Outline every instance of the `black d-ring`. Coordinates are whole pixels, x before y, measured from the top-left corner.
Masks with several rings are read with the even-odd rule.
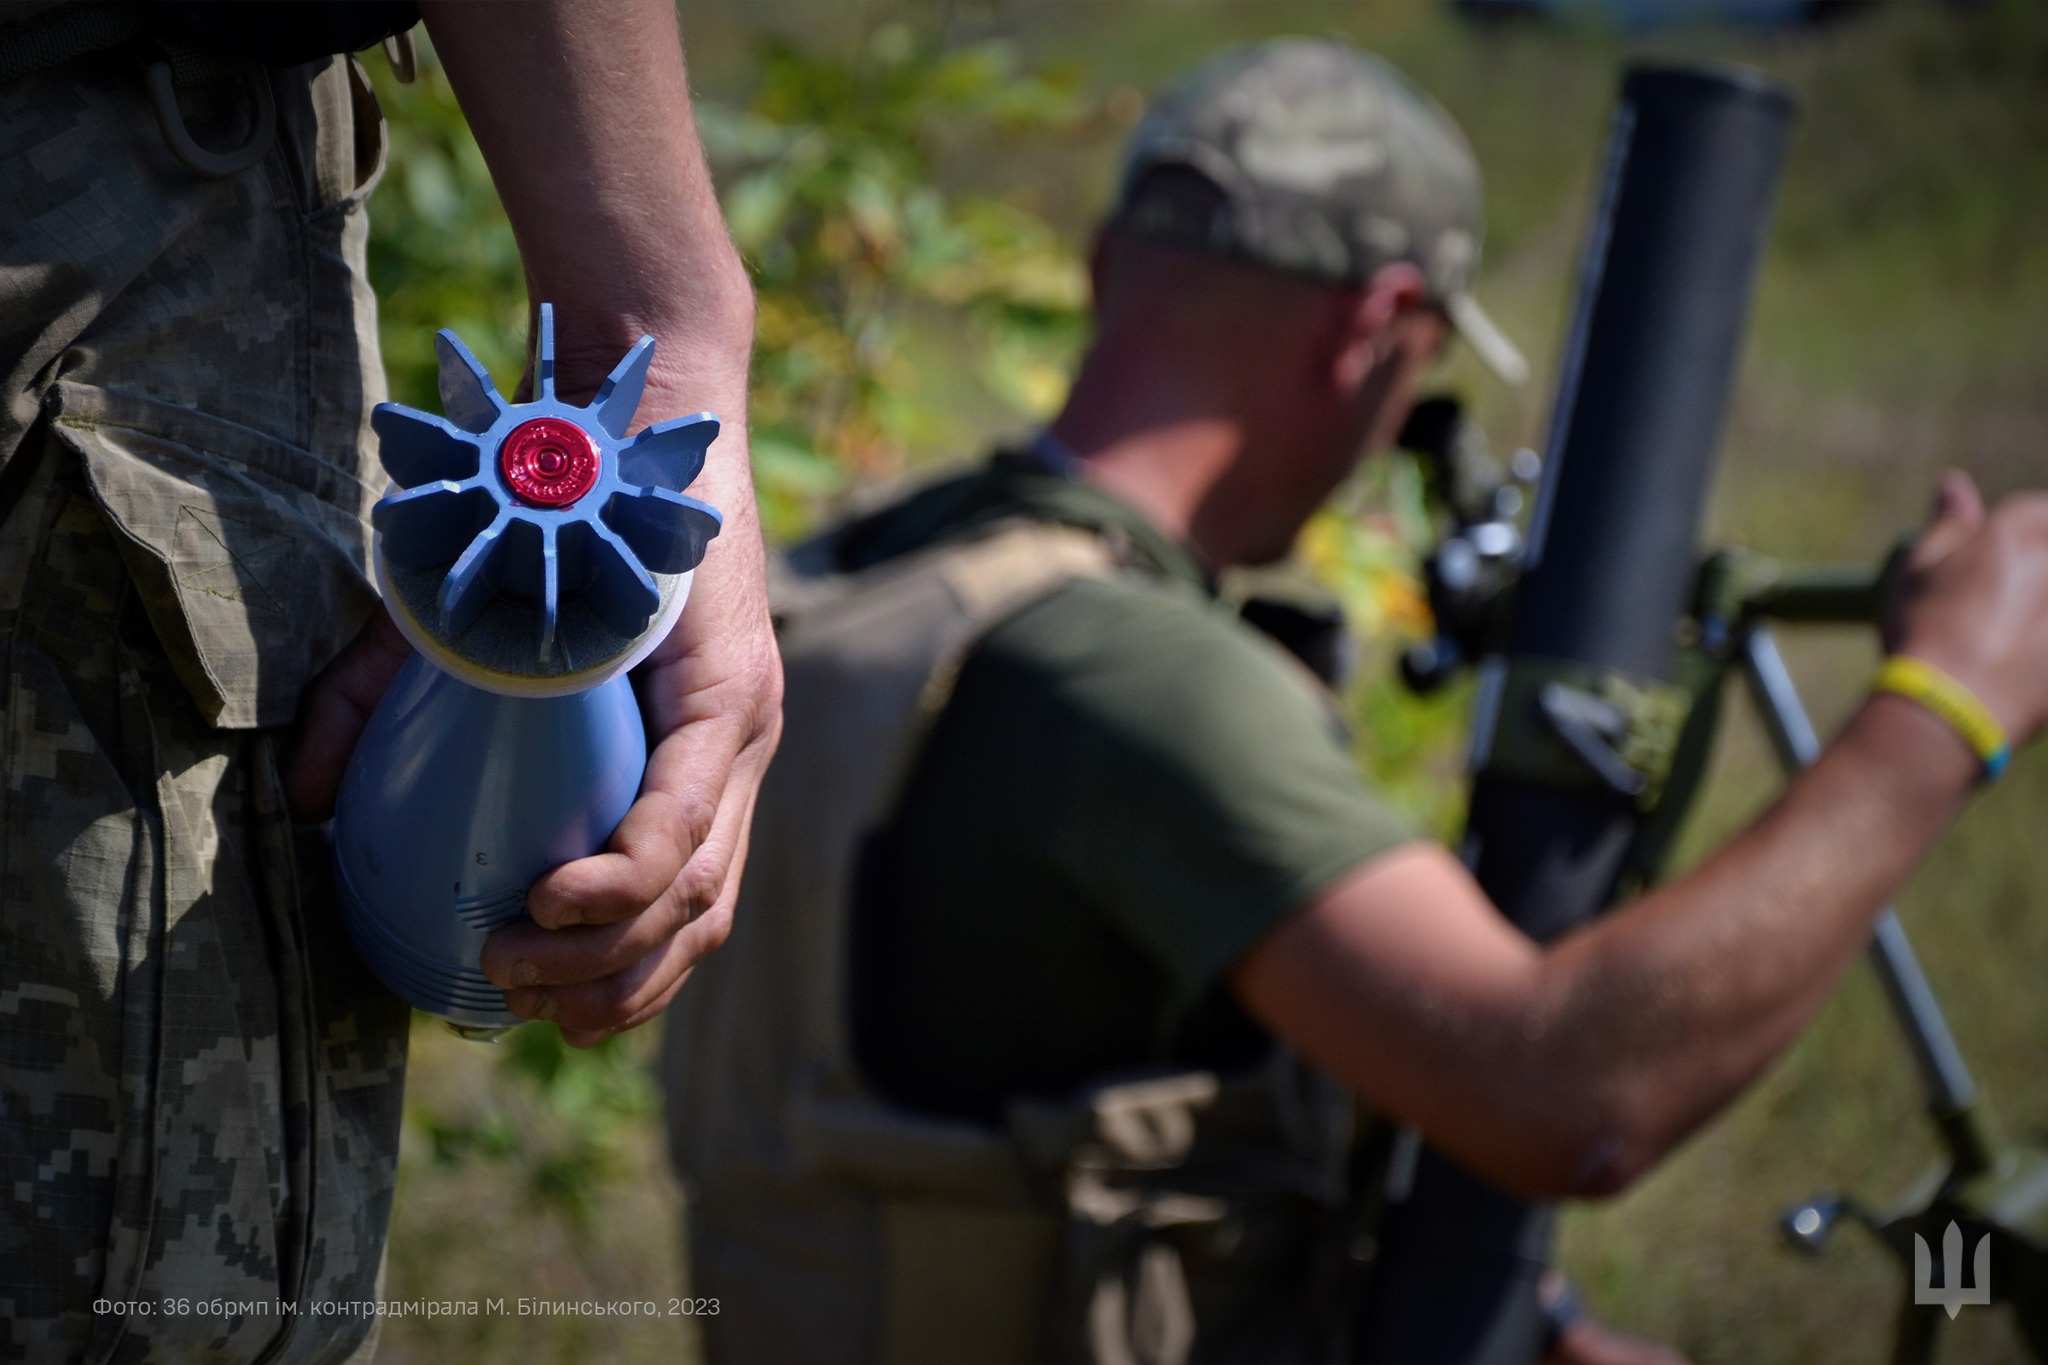
[[[211,151],[198,144],[186,126],[177,103],[176,88],[169,60],[158,60],[145,67],[145,81],[159,127],[171,151],[185,165],[199,175],[215,178],[229,177],[251,168],[269,152],[276,135],[276,108],[266,69],[252,63],[242,70],[243,82],[256,111],[255,126],[246,141],[238,148],[222,152]]]
[[[417,53],[411,30],[383,38],[382,47],[395,79],[399,84],[413,84],[417,78]]]

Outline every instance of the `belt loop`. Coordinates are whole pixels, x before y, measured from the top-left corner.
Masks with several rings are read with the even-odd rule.
[[[200,146],[186,126],[177,102],[177,87],[172,65],[175,55],[167,50],[164,56],[145,65],[144,80],[160,130],[173,154],[197,175],[224,179],[250,169],[268,153],[275,140],[277,115],[266,67],[254,63],[243,64],[239,73],[255,110],[255,126],[241,147],[219,153]]]

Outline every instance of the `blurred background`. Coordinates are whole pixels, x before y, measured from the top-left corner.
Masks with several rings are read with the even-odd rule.
[[[1119,143],[1155,88],[1220,45],[1280,33],[1340,32],[1387,56],[1436,96],[1468,131],[1487,179],[1488,239],[1479,296],[1535,363],[1536,381],[1509,391],[1455,353],[1440,378],[1473,405],[1497,450],[1541,440],[1605,118],[1623,61],[1643,55],[1753,63],[1795,87],[1803,103],[1726,438],[1708,536],[1777,555],[1872,562],[1921,516],[1936,470],[1959,465],[1993,492],[2048,482],[2048,5],[1816,0],[1603,0],[1599,3],[1151,0],[918,4],[685,0],[681,12],[702,126],[726,212],[760,294],[753,405],[755,469],[770,539],[785,543],[859,492],[970,460],[1054,411],[1086,335],[1084,258],[1093,217],[1111,192]],[[1885,1359],[1901,1276],[1888,1256],[1852,1227],[1817,1261],[1784,1250],[1774,1220],[1789,1205],[1829,1187],[1884,1205],[1934,1156],[1915,1081],[1874,983],[1859,966],[1806,1038],[1743,1100],[1625,1198],[1567,1215],[1561,1257],[1595,1312],[1707,1362],[1859,1362]],[[680,1197],[662,1156],[653,1026],[582,1054],[534,1024],[493,1047],[461,1042],[424,1019],[418,1025],[386,1291],[393,1298],[666,1299],[688,1283]],[[1978,802],[1901,899],[1901,913],[1991,1100],[2015,1131],[2048,1129],[2048,750],[2037,747]],[[434,407],[433,330],[454,326],[507,384],[518,372],[527,305],[513,240],[445,81],[426,50],[418,83],[401,87],[370,62],[392,123],[392,165],[372,204],[372,261],[394,398]],[[1414,573],[1430,527],[1417,470],[1399,455],[1371,465],[1305,533],[1299,557],[1342,600],[1367,649],[1352,695],[1361,764],[1406,808],[1447,835],[1459,825],[1465,690],[1417,702],[1392,681],[1392,659],[1429,625]],[[695,1361],[690,1322],[505,1316],[390,1323],[382,1360]],[[1759,730],[1737,703],[1684,846],[1692,860],[1771,798],[1778,779]],[[1847,714],[1877,655],[1867,634],[1826,629],[1785,642],[1824,729]],[[1944,1334],[1943,1361],[2021,1361],[2019,1336],[2002,1311],[1969,1310]]]

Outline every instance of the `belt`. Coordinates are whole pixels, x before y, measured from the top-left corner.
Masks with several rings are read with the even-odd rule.
[[[194,173],[214,179],[235,175],[252,167],[269,152],[276,135],[276,106],[265,67],[259,63],[231,58],[174,34],[163,33],[148,4],[92,0],[64,5],[0,29],[0,84],[10,83],[83,57],[127,48],[141,61],[144,81],[158,125],[171,152]],[[240,79],[253,107],[252,129],[242,145],[222,152],[200,146],[187,127],[177,102],[177,92],[230,79]]]

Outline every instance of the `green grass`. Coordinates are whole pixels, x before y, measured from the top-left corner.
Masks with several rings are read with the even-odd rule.
[[[1620,59],[1637,52],[1750,60],[1792,82],[1805,102],[1711,510],[1711,535],[1786,556],[1874,558],[1919,516],[1934,470],[1958,463],[1995,490],[2048,480],[2048,13],[2018,2],[1967,14],[1901,2],[1816,34],[1666,35],[1634,43],[1593,30],[1471,29],[1422,4],[1125,3],[924,7],[690,4],[683,10],[699,84],[717,94],[745,89],[747,36],[763,24],[849,42],[860,26],[890,12],[966,34],[1007,30],[1044,57],[1079,61],[1096,88],[1149,88],[1220,43],[1270,32],[1343,29],[1385,52],[1441,98],[1468,130],[1490,180],[1490,247],[1481,296],[1537,362],[1539,381],[1518,394],[1486,382],[1467,357],[1449,365],[1500,445],[1540,436],[1593,164]],[[1823,1259],[1806,1262],[1779,1246],[1773,1222],[1785,1206],[1831,1187],[1883,1204],[1934,1152],[1907,1059],[1867,970],[1858,967],[1809,1032],[1753,1091],[1625,1197],[1566,1216],[1562,1258],[1602,1316],[1674,1343],[1702,1362],[1859,1362],[1884,1358],[1901,1275],[1888,1256],[1847,1226]],[[394,1297],[666,1298],[681,1289],[680,1199],[662,1163],[657,1120],[633,1068],[652,1040],[629,1039],[588,1084],[535,1048],[516,1054],[456,1042],[430,1025],[419,1032],[387,1291]],[[1900,899],[1901,912],[1979,1078],[2015,1133],[2048,1131],[2048,756],[2037,748],[1971,810]],[[507,1319],[396,1321],[384,1334],[387,1361],[689,1359],[695,1354],[687,1325]],[[974,156],[953,172],[981,186],[1031,186],[1033,203],[1078,241],[1115,172],[1114,136]],[[1754,724],[1736,706],[1686,846],[1694,858],[1770,798],[1779,781]],[[1874,646],[1855,632],[1815,632],[1786,642],[1820,721],[1839,722],[1867,679]],[[1377,691],[1360,711],[1396,734],[1404,773],[1448,773],[1458,725]],[[1969,1309],[1944,1341],[1944,1362],[2021,1360],[2009,1322]],[[963,397],[949,438],[998,414]],[[1444,810],[1443,795],[1410,786],[1418,809]],[[405,192],[432,207],[430,175]]]

